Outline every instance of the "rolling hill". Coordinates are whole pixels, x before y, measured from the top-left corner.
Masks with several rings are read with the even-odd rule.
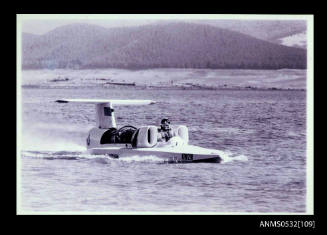
[[[256,38],[271,42],[273,43],[280,44],[279,39],[290,36],[296,34],[301,33],[306,31],[306,21],[302,20],[201,20],[197,23],[203,22],[201,23],[215,26],[221,28],[227,29],[245,34],[250,35]]]
[[[287,68],[306,69],[306,50],[298,48],[289,47],[275,44],[240,33],[204,24],[186,23],[168,23],[166,24],[156,24],[133,27],[115,28],[106,28],[94,25],[84,24],[72,24],[59,27],[43,35],[22,34],[22,59],[23,69],[62,68],[126,68],[130,69],[153,68],[229,68],[252,69],[276,69]]]

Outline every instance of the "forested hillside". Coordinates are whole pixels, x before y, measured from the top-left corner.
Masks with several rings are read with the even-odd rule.
[[[22,63],[24,69],[60,68],[74,68],[78,69],[89,68],[126,68],[130,69],[153,68],[214,68],[268,69],[294,68],[301,69],[306,68],[306,50],[278,45],[240,33],[203,24],[185,23],[168,23],[170,24],[150,25],[121,28],[104,28],[99,26],[84,24],[73,24],[60,27],[43,35],[23,34],[23,59]]]

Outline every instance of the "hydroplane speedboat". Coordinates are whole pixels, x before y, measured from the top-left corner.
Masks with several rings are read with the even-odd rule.
[[[55,101],[59,103],[87,103],[96,105],[96,126],[89,131],[86,141],[88,153],[95,154],[107,155],[113,158],[119,158],[135,156],[155,156],[163,159],[168,162],[184,163],[195,162],[214,162],[219,163],[222,159],[217,152],[218,150],[204,148],[188,144],[189,140],[188,128],[184,125],[172,125],[171,130],[172,136],[167,142],[159,138],[159,131],[157,126],[152,125],[136,127],[130,125],[117,128],[113,106],[128,105],[132,106],[139,105],[143,105],[156,104],[151,100],[113,100],[91,99],[63,99]]]

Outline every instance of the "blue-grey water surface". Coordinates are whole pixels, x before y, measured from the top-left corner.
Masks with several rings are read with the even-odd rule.
[[[22,146],[21,169],[21,206],[23,210],[38,212],[48,211],[57,212],[71,211],[134,212],[272,212],[305,212],[306,178],[306,95],[305,91],[259,90],[199,90],[139,89],[123,87],[119,89],[109,88],[54,88],[40,89],[22,88]],[[221,164],[208,163],[188,164],[167,164],[154,157],[145,159],[138,157],[123,159],[111,159],[104,156],[93,156],[85,153],[85,139],[88,131],[95,123],[94,106],[82,104],[58,104],[53,101],[61,98],[151,99],[157,101],[155,105],[131,107],[124,106],[115,108],[118,127],[129,124],[137,126],[148,124],[159,124],[161,117],[169,117],[173,124],[186,124],[189,128],[191,144],[222,150],[230,160]]]

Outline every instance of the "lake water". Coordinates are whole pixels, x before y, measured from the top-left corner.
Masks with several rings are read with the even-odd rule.
[[[141,89],[130,87],[113,88],[77,87],[73,88],[22,88],[22,152],[20,161],[21,167],[21,209],[25,211],[42,212],[48,211],[55,212],[75,211],[88,212],[206,212],[305,212],[306,206],[306,91],[254,90],[221,90]],[[157,101],[156,105],[133,107],[116,107],[117,126],[131,124],[135,126],[158,124],[163,116],[171,119],[172,124],[184,124],[189,127],[190,143],[204,147],[222,150],[226,160],[222,163],[168,164],[155,157],[144,159],[136,156],[124,159],[112,159],[105,156],[88,155],[85,151],[85,141],[88,131],[95,123],[94,106],[82,104],[58,104],[53,101],[62,98],[151,99]]]

